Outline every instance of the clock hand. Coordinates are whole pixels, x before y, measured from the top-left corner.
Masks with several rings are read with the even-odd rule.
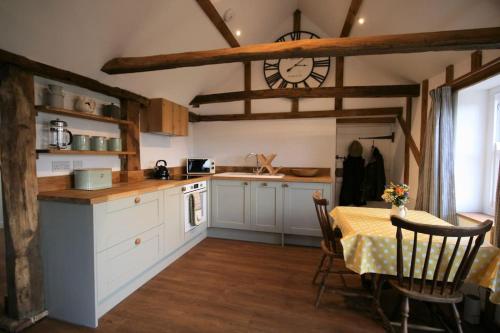
[[[294,67],[298,66],[305,58],[303,58],[300,60],[291,67],[287,69],[287,72],[291,71]]]

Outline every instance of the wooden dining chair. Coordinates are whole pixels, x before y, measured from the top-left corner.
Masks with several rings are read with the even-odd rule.
[[[313,194],[313,199],[323,238],[321,242],[321,247],[323,254],[313,278],[313,284],[315,284],[319,275],[322,274],[315,303],[315,306],[318,307],[320,302],[321,297],[326,288],[326,280],[329,274],[335,274],[339,275],[345,288],[348,288],[343,274],[355,274],[355,273],[346,269],[337,269],[333,268],[334,259],[337,259],[343,262],[344,260],[340,244],[341,233],[339,229],[333,230],[328,212],[328,200],[323,198],[319,191]],[[325,268],[325,260],[328,259],[327,263]]]
[[[410,312],[409,301],[410,299],[426,302],[431,305],[442,304],[450,304],[456,325],[456,330],[452,330],[445,325],[446,330],[462,332],[460,316],[456,304],[462,301],[463,295],[460,290],[469,272],[486,234],[492,228],[492,221],[488,221],[473,227],[441,226],[416,223],[391,215],[391,223],[397,227],[396,235],[397,241],[397,279],[388,280],[389,284],[402,296],[401,311],[401,323],[390,323],[394,325],[401,325],[401,332],[408,332],[408,328],[417,328],[421,330],[440,330],[437,328],[420,325],[408,325],[408,320]],[[422,269],[422,274],[417,277],[415,270],[419,235],[427,235],[428,239]],[[405,277],[404,272],[405,254],[403,250],[403,230],[413,232],[413,240],[409,270]],[[379,282],[375,297],[379,301],[382,282]],[[431,254],[435,250],[437,254],[437,260],[431,260]],[[457,255],[459,248],[464,249],[463,256]],[[428,273],[433,271],[432,278],[428,279]],[[420,247],[425,245],[425,241],[420,243]],[[452,251],[450,257],[448,251]],[[444,255],[446,250],[448,255]]]

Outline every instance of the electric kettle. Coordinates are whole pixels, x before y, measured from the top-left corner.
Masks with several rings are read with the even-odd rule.
[[[67,129],[67,125],[68,126],[66,122],[58,119],[50,121],[49,134],[49,143],[50,147],[53,147],[59,149],[63,149],[68,147],[72,142],[72,133]]]
[[[169,171],[167,167],[167,162],[164,160],[158,160],[154,169],[154,178],[159,179],[167,180],[169,177]]]

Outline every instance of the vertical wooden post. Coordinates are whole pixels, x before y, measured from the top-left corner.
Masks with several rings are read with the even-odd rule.
[[[421,154],[423,154],[423,150],[425,143],[426,130],[427,116],[428,106],[429,82],[427,79],[422,82],[421,89],[421,110],[420,143],[420,150]]]
[[[132,151],[136,153],[135,155],[127,155],[122,160],[122,170],[120,178],[122,182],[128,182],[136,180],[143,180],[143,174],[141,170],[140,155],[140,119],[141,105],[137,102],[126,99],[121,99],[121,107],[127,116],[127,120],[132,122],[125,131],[122,131],[122,137],[123,149],[127,151]]]
[[[245,62],[244,65],[244,90],[246,91],[250,91],[251,89],[251,62]],[[244,101],[244,113],[247,114],[251,114],[251,101],[252,100],[248,99]]]
[[[293,20],[293,31],[300,31],[301,29],[301,12],[298,8],[294,13]],[[291,112],[299,112],[299,100],[298,98],[294,98],[290,100],[292,101]]]
[[[405,150],[404,173],[404,183],[407,184],[409,183],[409,179],[410,175],[409,176],[410,168],[410,139],[409,135],[405,135]],[[405,119],[407,128],[409,133],[411,134],[411,130],[412,110],[412,98],[407,96],[406,101],[406,115]]]
[[[344,75],[344,57],[336,57],[335,64],[335,87],[343,87]],[[341,110],[343,107],[343,99],[336,96],[335,101],[335,110]]]
[[[454,77],[454,65],[450,65],[446,67],[446,79],[445,79],[447,84],[452,82]]]
[[[478,69],[482,66],[482,52],[481,50],[477,50],[471,54],[471,71],[474,71]]]
[[[0,154],[1,179],[3,190],[3,200],[6,254],[7,296],[6,313],[8,317],[1,320],[0,325],[3,329],[13,330],[28,326],[32,320],[37,320],[44,309],[43,271],[39,244],[40,236],[38,214],[35,140],[36,136],[34,100],[34,87],[33,76],[13,66],[1,65],[0,70]]]

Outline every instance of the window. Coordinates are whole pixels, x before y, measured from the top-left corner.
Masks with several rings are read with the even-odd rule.
[[[496,193],[499,173],[500,161],[500,89],[492,89],[490,95],[490,106],[493,110],[493,114],[494,118],[492,123],[494,124],[492,134],[492,141],[489,140],[487,147],[489,147],[487,154],[491,154],[493,158],[490,161],[491,168],[489,171],[489,177],[486,177],[487,183],[485,188],[489,188],[489,193],[485,208],[485,212],[490,215],[494,215],[495,213]]]

